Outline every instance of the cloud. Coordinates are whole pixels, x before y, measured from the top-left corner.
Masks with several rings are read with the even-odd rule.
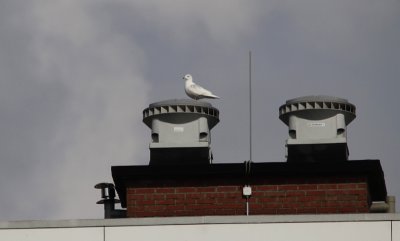
[[[247,35],[253,34],[256,30],[256,20],[268,9],[260,9],[255,1],[251,2],[244,2],[239,0],[227,1],[222,0],[212,1],[202,1],[190,2],[182,0],[164,1],[151,0],[149,1],[130,1],[130,5],[145,23],[149,25],[153,25],[165,39],[179,45],[182,44],[186,45],[192,42],[203,41],[215,41],[229,46],[239,43],[241,39]]]
[[[90,217],[102,210],[94,204],[100,195],[92,188],[96,182],[110,180],[110,166],[114,164],[131,164],[143,159],[138,150],[144,147],[140,111],[147,103],[148,84],[143,75],[143,68],[146,64],[143,51],[121,33],[105,32],[88,11],[88,5],[81,1],[36,1],[24,7],[14,5],[6,15],[9,22],[0,26],[10,34],[1,38],[10,44],[0,46],[2,52],[7,51],[9,58],[2,57],[1,71],[3,75],[1,92],[3,120],[0,129],[8,138],[1,137],[2,161],[1,176],[7,176],[7,180],[2,182],[1,189],[10,195],[2,196],[2,201],[9,209],[2,213],[2,218],[75,218],[83,216]],[[9,177],[8,172],[17,174]]]
[[[387,37],[381,34],[387,34],[386,30],[393,27],[392,24],[397,17],[399,5],[398,1],[388,0],[383,4],[372,1],[347,1],[341,0],[332,2],[327,0],[319,1],[312,0],[300,1],[282,1],[276,9],[287,16],[293,26],[293,30],[295,41],[301,41],[306,46],[311,49],[322,54],[332,54],[343,55],[346,53],[357,53],[356,57],[361,54],[370,52],[367,48],[378,43]]]

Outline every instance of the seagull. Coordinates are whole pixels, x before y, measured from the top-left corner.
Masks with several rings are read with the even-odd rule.
[[[187,95],[191,98],[196,100],[204,98],[217,99],[219,99],[219,97],[213,94],[208,90],[207,90],[200,86],[194,83],[193,80],[192,76],[190,74],[186,74],[183,78],[185,81],[185,91]]]

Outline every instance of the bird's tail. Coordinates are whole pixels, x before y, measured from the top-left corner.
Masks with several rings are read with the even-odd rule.
[[[219,99],[221,98],[213,94],[210,94],[206,97],[214,99]]]

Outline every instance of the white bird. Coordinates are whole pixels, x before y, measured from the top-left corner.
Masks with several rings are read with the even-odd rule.
[[[219,99],[219,97],[213,94],[208,90],[207,90],[200,86],[194,83],[193,80],[192,76],[190,74],[186,74],[183,78],[185,81],[185,91],[187,95],[191,98],[196,100],[204,98],[217,99]]]

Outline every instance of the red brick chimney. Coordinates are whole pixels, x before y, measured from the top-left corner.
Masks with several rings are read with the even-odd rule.
[[[310,214],[355,213],[368,213],[372,201],[384,201],[386,197],[386,188],[383,173],[379,160],[364,160],[329,163],[252,163],[250,169],[244,164],[222,164],[175,166],[122,166],[112,167],[112,174],[123,207],[127,208],[127,217],[156,217],[222,215],[240,215],[275,214]],[[242,194],[244,186],[249,186],[251,190],[251,195],[247,197]]]
[[[143,122],[152,129],[152,137],[150,145],[150,164],[146,166],[122,166],[112,167],[113,179],[123,207],[127,209],[127,217],[145,217],[227,215],[290,214],[369,213],[372,202],[384,202],[387,196],[384,176],[379,160],[348,161],[347,126],[355,117],[356,107],[345,99],[326,96],[307,96],[286,101],[279,109],[280,118],[288,127],[289,136],[286,142],[287,154],[287,162],[275,163],[244,163],[212,164],[212,156],[210,146],[211,129],[219,122],[219,111],[209,103],[190,100],[170,100],[153,103],[143,111]]]

